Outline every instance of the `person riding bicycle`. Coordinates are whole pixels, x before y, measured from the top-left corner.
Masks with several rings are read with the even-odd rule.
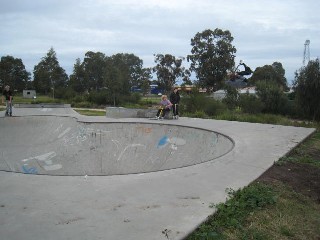
[[[246,76],[252,74],[253,72],[246,64],[242,62],[242,59],[234,72],[231,72],[228,74],[229,78],[229,80],[225,82],[228,85],[238,88],[246,87],[247,85],[247,78],[243,76]],[[244,71],[237,71],[237,70],[240,65],[243,65],[244,67]]]
[[[245,79],[243,76],[252,74],[253,73],[250,67],[248,67],[245,63],[244,64],[241,60],[239,65],[243,65],[245,69],[243,70],[245,71],[242,71],[236,72],[236,75],[244,78]]]
[[[167,98],[167,95],[162,95],[161,100],[159,104],[159,108],[156,116],[157,119],[161,118],[162,119],[164,118],[167,112],[170,112],[172,104]]]

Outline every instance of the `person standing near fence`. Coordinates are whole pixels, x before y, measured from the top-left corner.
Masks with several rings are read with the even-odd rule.
[[[6,85],[3,91],[2,102],[3,104],[5,101],[6,105],[6,111],[5,115],[8,116],[12,116],[12,103],[13,97],[11,89],[10,91],[10,86]]]
[[[173,106],[172,105],[173,117],[174,119],[178,119],[179,117],[179,108],[180,98],[179,91],[177,87],[175,87],[173,91],[170,95],[170,102],[171,102]]]

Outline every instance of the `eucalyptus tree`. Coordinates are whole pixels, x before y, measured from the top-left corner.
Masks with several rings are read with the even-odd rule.
[[[56,53],[52,47],[51,47],[48,52],[34,68],[33,75],[34,73],[34,79],[33,83],[35,88],[38,92],[46,94],[52,91],[54,97],[54,91],[58,88],[62,89],[67,86],[68,80],[68,75],[66,74],[64,69],[60,66],[57,58]]]
[[[107,64],[109,71],[113,68],[113,74],[117,73],[117,78],[113,80],[113,84],[119,84],[118,91],[124,94],[129,94],[131,87],[140,85],[139,81],[141,77],[142,71],[143,61],[138,57],[133,54],[123,53],[119,53],[114,55],[113,55],[107,59]],[[110,82],[110,76],[108,76],[108,70],[107,75],[106,81]],[[109,88],[113,88],[112,87],[109,82],[108,87]]]
[[[138,82],[139,80],[139,87],[141,88],[143,95],[145,95],[150,92],[150,86],[152,75],[152,69],[150,68],[143,68],[142,70]]]
[[[275,84],[275,85],[284,90],[288,89],[287,88],[287,81],[285,77],[285,71],[280,62],[275,62],[271,65],[265,65],[262,67],[257,67],[253,73],[253,74],[249,81],[251,85],[256,85],[257,82],[262,81]]]
[[[180,77],[182,81],[183,80],[187,79],[189,75],[189,71],[184,68],[186,67],[182,66],[183,59],[185,58],[180,57],[176,57],[170,54],[157,54],[153,56],[155,56],[155,61],[156,65],[157,66],[153,67],[153,72],[155,72],[157,76],[157,85],[158,83],[160,89],[162,89],[167,93],[169,93],[172,89],[172,88]]]
[[[283,67],[282,63],[278,62],[274,62],[272,65],[273,68],[276,73],[277,74],[276,79],[277,84],[283,88],[283,89],[287,89],[288,88],[287,85],[287,80],[285,76],[285,69]]]
[[[82,64],[80,58],[76,59],[76,63],[74,65],[73,69],[73,73],[70,75],[69,86],[71,89],[79,93],[84,93],[84,92],[88,91],[88,83],[89,82],[85,81],[86,74],[85,73],[83,64]]]
[[[316,121],[320,121],[320,68],[319,57],[318,59],[309,61],[307,66],[303,67],[295,73],[294,87],[296,94],[296,98],[299,105],[304,113],[309,117]]]
[[[0,86],[10,85],[12,90],[16,90],[20,92],[24,89],[26,89],[31,86],[30,85],[30,73],[26,71],[25,67],[21,59],[12,57],[14,56],[5,56],[1,57],[0,64]]]
[[[85,55],[82,65],[82,70],[80,70],[84,72],[84,78],[83,83],[88,89],[86,90],[90,91],[94,90],[96,91],[102,88],[103,88],[104,78],[104,73],[106,65],[106,55],[100,52],[96,52],[88,51]]]
[[[202,32],[198,32],[191,40],[191,54],[187,56],[187,60],[191,62],[190,66],[190,70],[195,72],[200,86],[209,88],[213,90],[220,88],[223,82],[227,75],[227,70],[234,68],[234,61],[236,49],[232,44],[233,38],[229,30],[224,31],[217,28],[214,30],[207,29]]]

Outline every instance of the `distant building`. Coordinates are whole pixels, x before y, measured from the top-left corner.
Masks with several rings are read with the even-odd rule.
[[[157,96],[160,92],[160,95],[163,91],[163,89],[160,89],[158,85],[156,84],[151,84],[150,87],[150,93],[153,94],[157,94]]]
[[[136,86],[132,86],[134,87],[131,87],[131,92],[140,92],[138,93],[142,92],[142,89]]]
[[[34,90],[23,90],[23,98],[35,98],[36,96],[36,91]]]
[[[244,87],[246,88],[242,88],[237,91],[241,94],[247,93],[250,94],[256,94],[256,87]]]
[[[221,100],[225,98],[226,96],[226,90],[221,89],[221,90],[216,91],[211,94],[212,97],[216,100]]]
[[[211,94],[211,98],[212,97],[217,100],[221,100],[225,98],[227,93],[226,90],[221,89],[221,90],[216,91]],[[237,89],[238,93],[241,94],[251,94],[255,95],[256,93],[255,87],[244,87],[246,88]]]

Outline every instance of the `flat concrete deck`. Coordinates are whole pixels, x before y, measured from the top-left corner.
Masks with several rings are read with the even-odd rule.
[[[153,121],[146,119],[114,119],[103,117],[91,117],[81,116],[69,108],[16,108],[13,113],[15,117],[2,119],[0,153],[0,160],[6,159],[10,169],[17,164],[10,165],[10,161],[25,161],[27,165],[32,158],[51,156],[46,166],[57,166],[52,156],[56,156],[59,148],[55,149],[56,155],[43,155],[31,156],[21,159],[20,153],[34,149],[41,153],[41,147],[44,153],[51,152],[48,131],[33,116],[67,116],[77,120],[74,124],[84,124],[89,126],[93,124],[116,123],[126,128],[126,123],[154,124],[161,129],[161,124],[166,131],[175,125],[182,127],[198,128],[228,136],[234,144],[231,150],[212,160],[208,159],[200,160],[193,153],[195,149],[190,152],[188,162],[194,159],[195,165],[160,171],[132,174],[104,176],[90,176],[86,175],[70,176],[59,176],[28,174],[0,171],[0,228],[1,240],[22,239],[26,240],[43,239],[49,240],[64,239],[106,239],[115,240],[131,239],[135,240],[148,239],[182,239],[215,211],[209,206],[226,200],[226,188],[238,189],[246,186],[257,178],[275,162],[311,134],[315,129],[282,126],[187,118],[176,120]],[[27,142],[27,146],[21,146],[22,143],[16,144],[11,156],[7,151],[9,146],[3,133],[9,124],[11,130],[14,123],[21,124],[27,117],[23,116],[29,116],[29,130],[34,120],[34,130],[39,123],[41,134],[36,134]],[[11,131],[10,141],[21,138],[26,139],[25,135],[28,131],[16,125],[19,131]],[[205,149],[206,141],[198,141],[192,144],[199,143],[199,148]],[[55,136],[67,136],[65,130]],[[38,139],[44,135],[48,137],[44,141]],[[0,117],[4,117],[4,112],[0,112]],[[58,129],[51,127],[52,132]],[[56,170],[48,168],[52,173]],[[149,146],[150,152],[155,151]],[[39,148],[41,142],[45,143]],[[190,133],[196,135],[195,131]]]

